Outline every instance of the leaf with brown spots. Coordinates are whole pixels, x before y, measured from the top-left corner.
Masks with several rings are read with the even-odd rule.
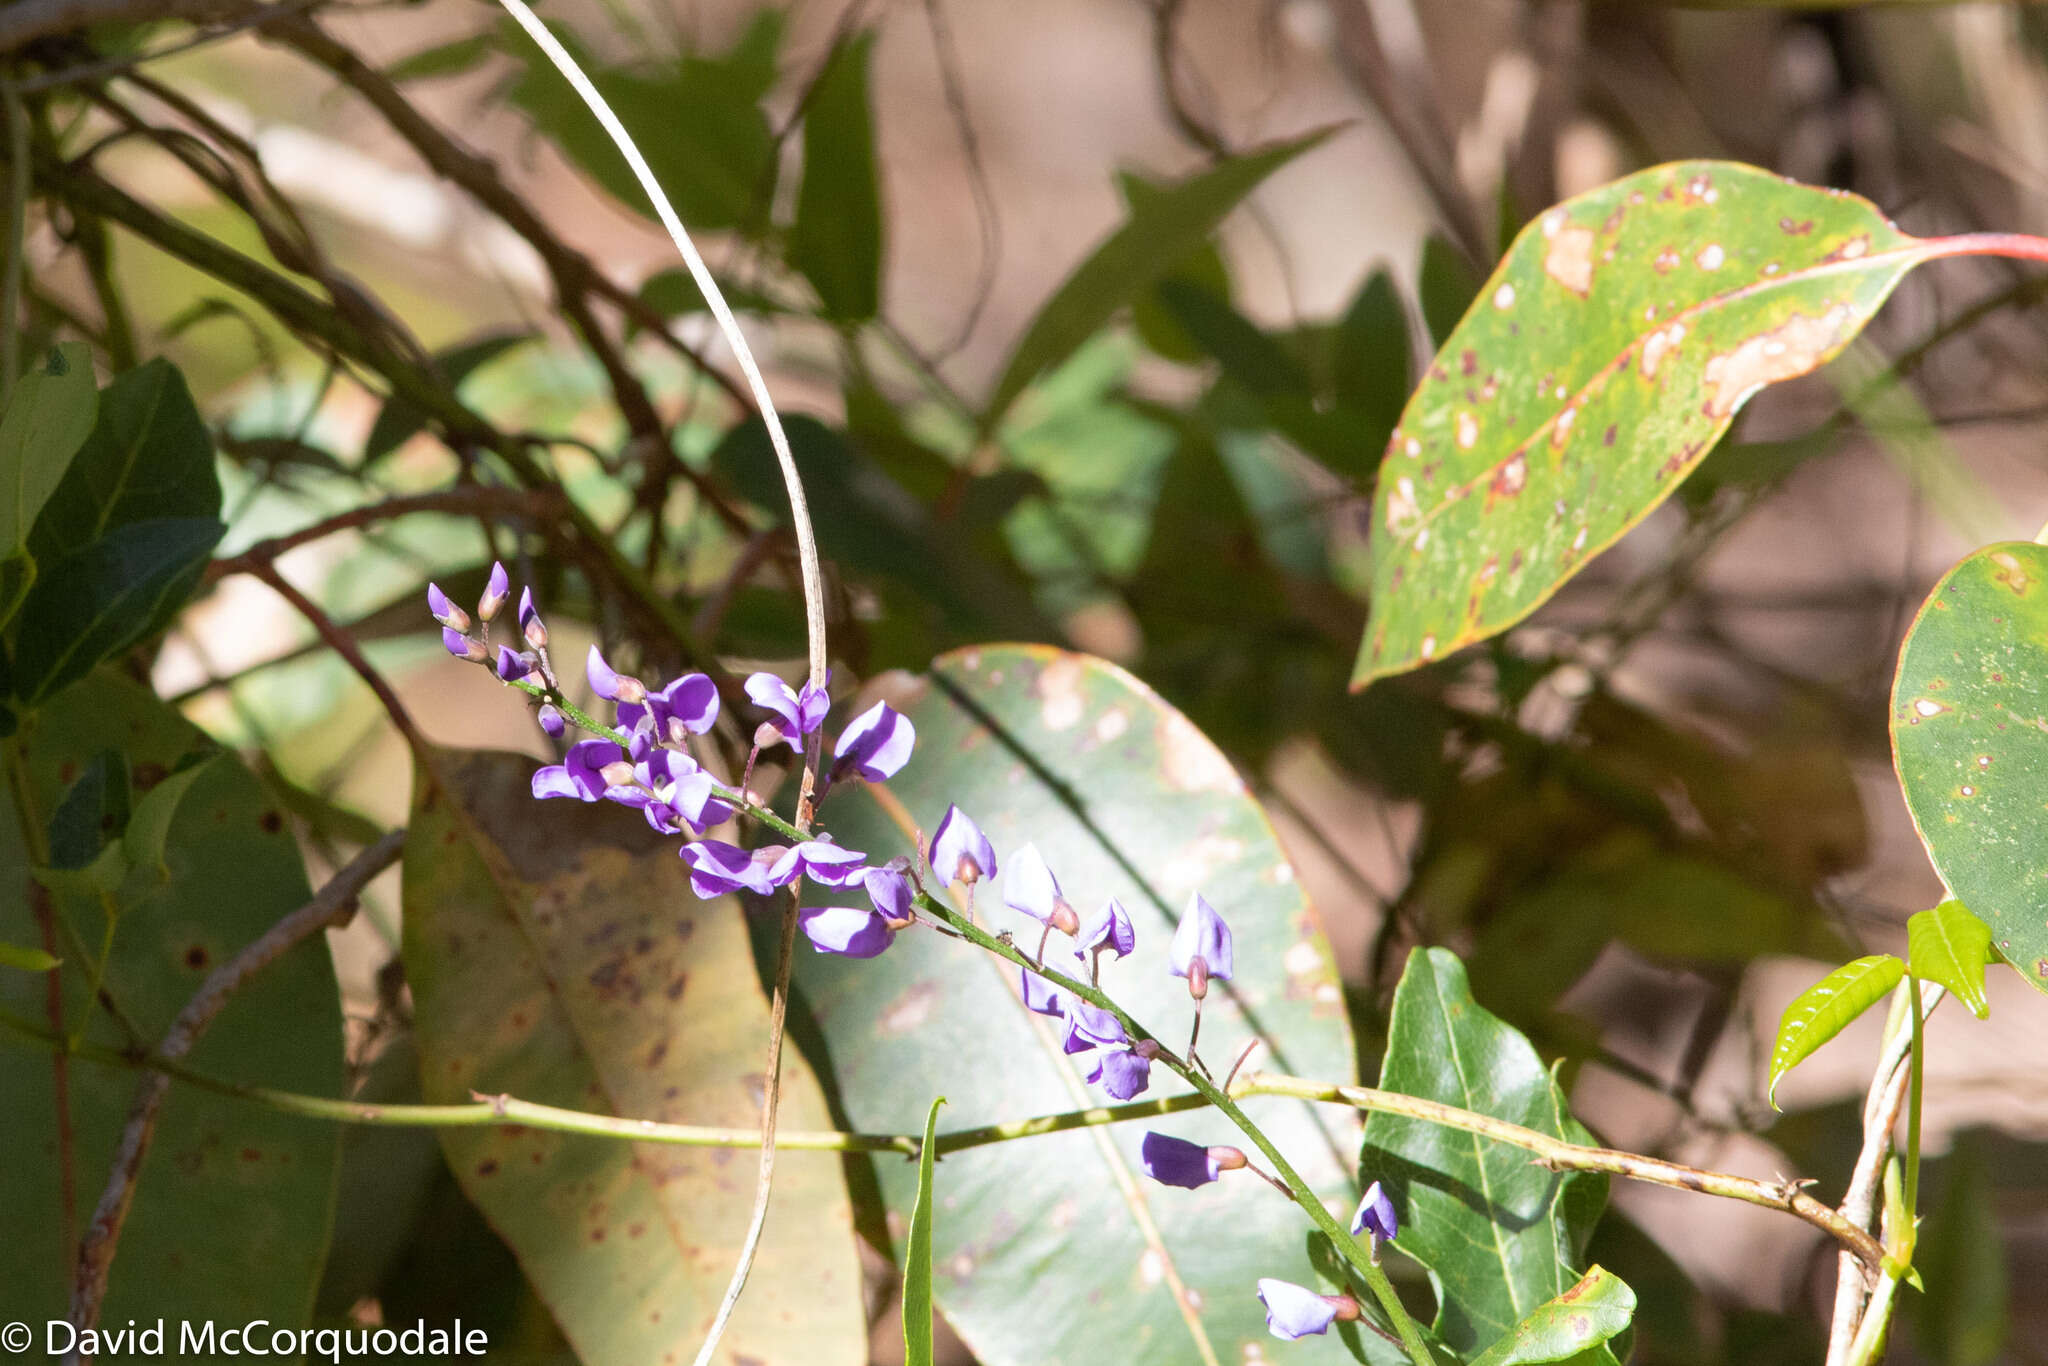
[[[1631,1323],[1637,1300],[1630,1287],[1616,1275],[1595,1264],[1576,1284],[1529,1313],[1507,1334],[1472,1361],[1472,1366],[1533,1366],[1537,1363],[1572,1361],[1623,1332]]]
[[[405,966],[413,989],[423,1095],[428,1102],[465,1102],[473,1091],[649,1120],[746,1128],[758,1124],[767,1009],[737,904],[693,897],[673,840],[658,838],[629,810],[535,800],[528,794],[532,762],[514,754],[441,752],[417,789],[404,860]],[[517,1128],[442,1130],[443,1153],[464,1190],[514,1252],[534,1288],[584,1362],[641,1366],[693,1357],[731,1271],[751,1205],[756,1163],[748,1152],[628,1144]],[[778,1157],[775,1201],[753,1276],[725,1338],[721,1358],[854,1365],[865,1361],[865,1333],[850,1207],[836,1157],[791,1151]],[[781,1122],[787,1130],[832,1128],[817,1081],[800,1059],[785,1056]]]
[[[1966,558],[1945,576],[1923,604],[1904,642],[1892,693],[1891,728],[1895,765],[1909,809],[1934,865],[1955,898],[1990,927],[1993,948],[2038,989],[2048,992],[2048,548],[2026,541],[1989,545]]]
[[[1249,1037],[1264,1038],[1261,1066],[1327,1079],[1352,1077],[1356,1054],[1330,949],[1269,823],[1224,755],[1194,726],[1128,673],[1099,659],[1040,647],[1003,645],[946,654],[911,694],[891,699],[915,721],[920,744],[908,767],[885,787],[834,792],[820,816],[841,842],[879,859],[910,852],[912,829],[931,830],[952,801],[980,822],[1002,860],[1034,841],[1084,919],[1116,895],[1136,925],[1134,956],[1101,963],[1102,986],[1174,1047],[1184,1041],[1191,1011],[1185,984],[1165,972],[1166,945],[1190,893],[1201,890],[1234,929],[1237,976],[1212,986],[1203,1011],[1202,1054],[1219,1076]],[[1135,1123],[1037,1136],[945,1156],[931,1253],[935,1304],[986,1366],[1112,1361],[1138,1366],[1244,1362],[1271,1343],[1252,1286],[1302,1258],[1300,1213],[1257,1180],[1227,1179],[1197,1192],[1164,1188],[1144,1177],[1137,1150],[1148,1126],[1202,1143],[1243,1143],[1226,1119],[1200,1111]],[[916,929],[870,962],[797,951],[794,980],[815,1024],[849,1126],[864,1131],[919,1132],[933,1094],[947,1095],[950,1122],[964,1126],[1109,1103],[1061,1048],[1050,1022],[1021,1008],[1018,971],[941,936]],[[1349,1176],[1359,1130],[1352,1114],[1267,1097],[1246,1104],[1318,1192],[1347,1211],[1358,1196]],[[892,1237],[903,1238],[916,1199],[916,1164],[883,1156],[873,1162]],[[977,889],[975,914],[1033,950],[1039,925],[1003,906],[1001,876]],[[1186,1091],[1168,1071],[1155,1066],[1146,1099]]]
[[[1352,686],[1429,662],[1517,623],[1663,501],[1714,445],[1743,403],[1759,389],[1808,373],[1835,356],[1871,318],[1906,271],[1926,260],[1966,254],[2041,255],[2044,243],[1996,234],[1923,240],[1898,232],[1869,202],[1841,192],[1807,187],[1741,164],[1699,161],[1654,167],[1557,205],[1521,232],[1409,400],[1380,465],[1375,501],[1372,607]]]
[[[310,898],[304,864],[292,835],[259,824],[269,801],[255,776],[231,753],[180,771],[178,761],[209,743],[178,711],[126,677],[101,669],[26,716],[16,740],[16,782],[0,784],[0,940],[54,953],[62,966],[43,973],[0,972],[0,1010],[46,1027],[83,1028],[87,1044],[118,1050],[159,1039],[208,973]],[[101,1322],[108,1327],[177,1317],[237,1324],[264,1317],[279,1330],[306,1326],[327,1253],[340,1130],[177,1084],[164,1100],[114,1262]],[[10,1040],[0,1051],[0,1281],[11,1317],[38,1323],[65,1315],[74,1263],[64,1240],[91,1217],[140,1078],[139,1071],[70,1060]],[[186,1059],[197,1071],[246,1084],[328,1095],[344,1094],[341,1005],[325,941],[316,937],[248,979]],[[152,832],[126,830],[148,846],[147,874],[114,894],[119,916],[101,988],[136,1034],[91,1007],[93,967],[106,927],[103,897],[35,885],[24,832],[47,830],[60,802],[110,743],[118,746],[139,787],[155,776]],[[117,849],[123,829],[94,826]]]

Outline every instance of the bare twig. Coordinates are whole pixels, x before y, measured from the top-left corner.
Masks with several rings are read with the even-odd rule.
[[[37,39],[106,23],[169,20],[204,23],[231,18],[241,0],[15,0],[0,8],[0,53],[12,52]]]
[[[186,1055],[232,996],[249,979],[305,939],[353,913],[355,900],[365,886],[400,857],[405,831],[387,833],[334,875],[308,903],[287,915],[211,973],[173,1020],[155,1056],[172,1062]],[[83,1334],[97,1323],[124,1221],[132,1205],[137,1181],[171,1077],[158,1071],[144,1078],[137,1088],[115,1154],[109,1179],[79,1250],[70,1309],[70,1322]],[[66,1361],[83,1363],[90,1357],[75,1351]]]
[[[962,349],[972,335],[990,298],[1001,259],[1000,220],[959,71],[960,63],[954,39],[940,0],[923,0],[932,40],[944,99],[960,138],[977,220],[980,258],[969,308],[952,337],[938,347],[929,360],[935,367]]]
[[[562,512],[565,500],[558,488],[546,487],[529,490],[479,485],[466,485],[452,489],[390,498],[345,511],[288,534],[255,542],[238,555],[219,558],[208,564],[205,575],[207,583],[235,573],[254,573],[258,564],[269,564],[292,550],[335,533],[422,512],[541,518]]]
[[[321,608],[283,577],[274,564],[268,561],[256,561],[249,564],[248,571],[280,595],[311,624],[324,642],[343,658],[378,698],[389,718],[417,759],[423,760],[429,751],[426,741],[388,681],[369,662],[353,638],[339,627]]]

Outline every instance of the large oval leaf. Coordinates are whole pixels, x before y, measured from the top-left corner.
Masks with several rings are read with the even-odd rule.
[[[2048,547],[2019,542],[1984,547],[1961,562],[1938,584],[1922,607],[1903,645],[1892,694],[1891,732],[1897,772],[1913,818],[1934,865],[1955,897],[1991,927],[1994,945],[2035,987],[2048,992]]]
[[[1361,1160],[1362,1178],[1382,1181],[1396,1203],[1402,1225],[1396,1247],[1429,1268],[1441,1301],[1434,1326],[1445,1345],[1462,1357],[1510,1338],[1530,1316],[1580,1283],[1579,1262],[1607,1197],[1604,1176],[1547,1172],[1519,1148],[1401,1116],[1375,1111],[1366,1122]],[[1572,1142],[1589,1143],[1590,1135],[1568,1112],[1564,1095],[1527,1039],[1473,1000],[1462,963],[1447,950],[1428,948],[1413,952],[1396,991],[1380,1087],[1505,1119]],[[1614,1366],[1614,1354],[1604,1346],[1588,1346],[1585,1366]]]
[[[1809,372],[1839,352],[1874,313],[1906,270],[1943,248],[1902,234],[1862,198],[1803,186],[1734,162],[1683,162],[1646,170],[1558,205],[1522,231],[1413,394],[1381,464],[1375,499],[1372,613],[1354,673],[1354,686],[1422,664],[1526,617],[1587,561],[1655,509],[1709,450],[1743,402],[1761,387]]]
[[[879,858],[910,851],[910,826],[934,827],[950,801],[980,821],[1002,858],[1035,841],[1083,917],[1115,894],[1136,922],[1136,954],[1103,963],[1103,988],[1171,1042],[1189,1026],[1186,984],[1166,974],[1166,942],[1189,893],[1201,890],[1234,928],[1236,977],[1212,988],[1205,1009],[1201,1051],[1219,1073],[1251,1033],[1265,1038],[1273,1067],[1323,1079],[1352,1076],[1355,1053],[1329,948],[1271,828],[1224,756],[1187,721],[1127,673],[1099,660],[1039,647],[997,646],[942,656],[907,710],[919,730],[917,754],[886,790],[847,791],[828,800],[823,817],[839,840]],[[1250,1360],[1269,1340],[1253,1287],[1258,1276],[1302,1273],[1303,1216],[1260,1182],[1233,1177],[1195,1192],[1161,1188],[1140,1174],[1141,1123],[1046,1135],[952,1154],[939,1167],[942,1207],[933,1234],[934,1296],[940,1309],[987,1366],[1050,1362],[1208,1363]],[[882,957],[862,963],[799,951],[795,979],[819,1030],[807,1043],[829,1067],[845,1122],[858,1129],[916,1132],[935,1093],[961,1124],[980,1124],[1104,1103],[1060,1050],[1060,1037],[1019,1004],[1017,971],[936,933],[908,932]],[[1355,1117],[1269,1098],[1246,1105],[1323,1197],[1349,1208]],[[895,1238],[915,1199],[916,1166],[886,1157],[874,1163]],[[1153,1125],[1201,1143],[1245,1143],[1226,1119],[1197,1111]],[[1037,924],[1002,907],[998,883],[980,888],[977,914],[1036,942]],[[1151,1096],[1185,1089],[1162,1068],[1153,1068]]]
[[[430,1102],[466,1102],[473,1090],[649,1120],[744,1127],[757,1122],[767,1013],[737,906],[694,899],[673,842],[660,840],[628,812],[560,802],[537,804],[528,793],[532,762],[514,754],[443,752],[418,785],[404,859],[405,963],[415,997],[423,1097]],[[514,1128],[441,1131],[443,1151],[458,1181],[506,1242],[582,1359],[596,1366],[649,1366],[694,1355],[733,1267],[753,1196],[755,1162],[744,1151],[648,1146]],[[864,1362],[867,1348],[850,1212],[838,1162],[829,1154],[780,1154],[774,1205],[752,1279],[722,1345],[720,1361]],[[786,1058],[780,1122],[790,1129],[826,1128],[824,1102],[800,1058]]]
[[[262,1317],[281,1330],[305,1325],[326,1254],[339,1142],[337,1129],[176,1084],[163,1103],[112,1269],[101,1322],[110,1329],[163,1317],[236,1326]],[[251,773],[230,754],[198,766],[138,891],[124,898],[101,988],[143,1042],[155,1043],[210,971],[311,897],[294,837]],[[26,717],[12,755],[19,781],[0,787],[0,940],[50,949],[65,961],[54,974],[0,973],[0,1010],[69,1032],[84,1021],[87,1042],[126,1051],[132,1037],[92,1004],[91,977],[106,921],[100,896],[46,891],[31,882],[28,832],[46,828],[68,789],[109,745],[118,746],[145,807],[188,755],[212,748],[205,736],[143,687],[101,670]],[[141,1073],[62,1057],[0,1037],[0,1273],[11,1317],[36,1323],[65,1316],[74,1262],[67,1243],[91,1218]],[[185,1061],[206,1074],[254,1085],[334,1095],[344,1088],[340,1000],[325,943],[317,939],[292,951],[241,986]],[[93,842],[110,834],[93,823]]]

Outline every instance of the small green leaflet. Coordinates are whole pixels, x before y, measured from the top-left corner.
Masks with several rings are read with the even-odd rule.
[[[1574,1359],[1582,1352],[1616,1337],[1630,1325],[1637,1299],[1627,1283],[1596,1264],[1575,1285],[1526,1315],[1513,1330],[1472,1361],[1472,1366],[1523,1366]]]
[[[1562,203],[1525,227],[1443,346],[1403,413],[1381,465],[1375,497],[1372,606],[1352,686],[1435,660],[1517,623],[1670,495],[1758,389],[1805,374],[1834,357],[1860,331],[1909,268],[1935,257],[2014,250],[2004,238],[1917,239],[1901,233],[1862,198],[1804,186],[1735,162],[1693,161],[1654,167]]]
[[[1988,1018],[1989,1006],[1985,991],[1985,965],[1993,959],[1990,929],[1959,901],[1948,900],[1934,908],[1913,914],[1908,922],[1910,972],[1913,976],[1942,985],[1979,1019]]]
[[[906,1247],[903,1287],[903,1322],[906,1366],[933,1366],[932,1238],[936,1121],[945,1097],[933,1100],[926,1121],[920,1152],[917,1191],[913,1205]]]
[[[1783,1013],[1770,1061],[1768,1086],[1771,1105],[1776,1109],[1775,1090],[1784,1075],[1836,1035],[1897,985],[1905,973],[1905,964],[1892,955],[1871,955],[1853,961],[1834,971],[1796,998]]]
[[[12,968],[32,972],[44,972],[59,966],[61,960],[40,949],[22,946],[0,940],[0,967]]]
[[[2048,548],[2025,541],[1986,545],[1962,561],[1930,593],[1905,637],[1893,686],[1890,725],[1895,765],[1906,802],[1936,870],[1957,900],[1988,925],[1993,946],[2035,988],[2048,992],[2048,768],[2048,583]]]

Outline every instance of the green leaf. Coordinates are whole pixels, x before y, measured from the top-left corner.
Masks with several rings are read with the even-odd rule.
[[[434,368],[447,386],[458,388],[469,375],[505,353],[537,337],[532,333],[491,333],[438,352],[433,358]],[[427,426],[428,416],[409,400],[394,394],[385,401],[366,441],[361,464],[366,472]]]
[[[654,273],[643,282],[638,292],[640,299],[664,316],[670,318],[709,311],[701,292],[687,268],[677,267]],[[790,312],[757,288],[729,278],[716,277],[716,281],[729,306],[737,313],[752,313],[765,316],[786,314]]]
[[[1511,1334],[1526,1317],[1575,1286],[1586,1241],[1606,1200],[1606,1179],[1592,1174],[1549,1174],[1520,1149],[1417,1120],[1376,1112],[1366,1122],[1360,1165],[1361,1180],[1381,1180],[1402,1215],[1398,1249],[1428,1267],[1441,1294],[1435,1329],[1449,1350],[1464,1357]],[[1527,1039],[1472,1000],[1462,964],[1448,950],[1416,949],[1396,990],[1380,1086],[1515,1122],[1573,1142],[1590,1143],[1590,1136],[1570,1115],[1562,1092]],[[1587,1360],[1613,1366],[1613,1353],[1599,1346]]]
[[[472,70],[500,48],[499,35],[487,31],[427,47],[398,60],[385,70],[386,78],[395,83],[433,79],[462,74]]]
[[[1636,1305],[1635,1293],[1618,1277],[1595,1264],[1578,1283],[1525,1316],[1512,1331],[1472,1361],[1472,1366],[1519,1366],[1572,1360],[1619,1335],[1630,1325]]]
[[[179,369],[158,358],[119,375],[99,397],[97,421],[37,523],[30,542],[35,557],[46,568],[117,531],[140,522],[170,518],[219,519],[221,496],[213,442]]]
[[[418,776],[403,865],[404,961],[414,997],[423,1094],[428,1103],[465,1101],[473,1091],[640,1119],[744,1127],[759,1123],[758,1068],[769,1016],[736,902],[696,900],[672,841],[658,837],[629,811],[564,803],[538,810],[528,794],[532,760],[504,753],[434,751]],[[459,1183],[508,1245],[584,1362],[652,1362],[694,1354],[725,1285],[753,1198],[753,1157],[728,1150],[632,1146],[602,1139],[508,1128],[440,1131],[442,1151]],[[832,1154],[784,1152],[776,1165],[777,1208],[793,1217],[773,1218],[721,1351],[741,1360],[863,1363],[866,1347],[851,1216],[838,1160]],[[780,1124],[792,1130],[832,1127],[812,1074],[794,1057],[785,1059]]]
[[[43,946],[66,959],[54,978],[0,973],[0,1010],[66,1033],[84,1022],[87,1043],[121,1051],[157,1041],[210,972],[311,898],[296,840],[255,779],[232,754],[209,763],[180,804],[164,846],[171,879],[153,892],[145,913],[122,917],[102,986],[134,1034],[97,1009],[88,982],[107,923],[99,898],[32,894],[21,830],[47,822],[72,776],[86,768],[111,738],[119,743],[142,801],[182,757],[208,745],[204,735],[141,685],[101,670],[23,719],[16,782],[0,783],[0,940]],[[163,1104],[112,1270],[103,1323],[212,1320],[225,1327],[263,1318],[278,1330],[305,1327],[328,1244],[340,1129],[176,1084]],[[0,1208],[8,1213],[0,1261],[11,1316],[37,1323],[65,1315],[76,1258],[65,1237],[88,1222],[143,1073],[63,1058],[0,1034],[0,1086],[9,1119],[0,1125]],[[346,1095],[341,1008],[327,945],[317,936],[245,981],[186,1060],[195,1070],[236,1082],[324,1095]],[[48,997],[52,979],[63,995],[55,1012]]]
[[[40,949],[23,946],[0,940],[0,967],[12,968],[30,972],[46,972],[61,965],[62,960]]]
[[[1724,433],[1737,409],[1759,388],[1814,370],[1848,344],[1909,268],[1945,248],[1898,232],[1864,199],[1802,186],[1734,162],[1684,162],[1641,172],[1554,207],[1521,233],[1412,396],[1383,461],[1375,499],[1372,612],[1353,676],[1353,686],[1436,659],[1524,619],[1573,574],[1661,503]]]
[[[917,1185],[906,1244],[902,1308],[906,1366],[933,1366],[932,1242],[933,1210],[933,1174],[937,1156],[935,1144],[938,1111],[947,1102],[943,1096],[934,1100],[927,1116],[919,1158]]]
[[[789,262],[804,274],[818,293],[826,318],[838,323],[858,323],[874,317],[878,306],[883,245],[883,226],[869,89],[869,68],[875,38],[865,32],[836,49],[812,90],[803,118],[804,171],[787,249]]]
[[[22,611],[15,660],[15,688],[22,700],[32,707],[106,660],[162,629],[186,602],[225,526],[209,518],[175,517],[129,523],[57,561],[33,590]]]
[[[1168,311],[1155,287],[1136,295],[1131,306],[1132,327],[1145,345],[1164,358],[1188,365],[1199,361],[1205,354]],[[1215,298],[1228,301],[1232,293],[1229,271],[1214,241],[1206,239],[1160,276],[1160,285],[1173,280],[1201,288]],[[1117,182],[1127,209],[1134,211],[1165,193],[1166,187],[1130,172],[1118,172]]]
[[[1186,986],[1161,970],[1166,942],[1191,892],[1201,890],[1235,931],[1237,976],[1210,989],[1201,1034],[1213,1067],[1255,1033],[1269,1045],[1274,1068],[1329,1079],[1353,1075],[1355,1052],[1329,946],[1269,824],[1222,753],[1134,677],[1099,660],[1046,648],[1000,645],[942,655],[924,681],[892,699],[917,726],[918,753],[889,785],[835,791],[820,814],[835,837],[878,860],[912,851],[911,830],[931,830],[954,800],[980,823],[1002,857],[1034,841],[1084,915],[1116,895],[1136,922],[1137,956],[1102,966],[1103,987],[1168,1039],[1187,1028]],[[1228,1181],[1192,1194],[1146,1185],[1138,1159],[1143,1123],[1048,1134],[948,1155],[943,1219],[933,1231],[934,1294],[939,1308],[985,1366],[1106,1359],[1139,1365],[1242,1360],[1271,1342],[1251,1287],[1302,1234],[1299,1212],[1260,1183]],[[844,1124],[857,1130],[915,1131],[936,1091],[965,1115],[1012,1118],[1101,1104],[1047,1022],[1021,1009],[1018,971],[938,935],[906,932],[882,957],[859,963],[798,949],[795,988],[812,1012],[803,1048],[828,1062]],[[1348,1113],[1265,1097],[1246,1106],[1332,1208],[1356,1203],[1349,1168],[1357,1121]],[[894,1230],[915,1203],[915,1169],[897,1157],[872,1164]],[[1198,1112],[1153,1125],[1200,1142],[1242,1142],[1218,1115]],[[1037,925],[1004,908],[992,884],[981,888],[976,913],[1036,945]],[[1147,1099],[1185,1091],[1169,1073],[1154,1067]]]
[[[86,344],[69,341],[50,351],[43,366],[20,376],[0,421],[0,627],[12,619],[37,576],[37,565],[27,552],[32,527],[95,423],[97,391]]]
[[[724,57],[685,56],[673,69],[610,67],[594,59],[558,25],[554,30],[634,136],[651,169],[686,223],[696,229],[764,229],[775,188],[775,141],[760,105],[774,81],[783,20],[778,9],[759,10],[734,49]],[[510,98],[564,154],[622,204],[650,218],[655,213],[609,136],[551,65],[541,60],[530,64],[509,89]]]
[[[1990,928],[1959,901],[1949,900],[1931,909],[1913,914],[1908,920],[1909,948],[1908,969],[1913,976],[1941,984],[1979,1019],[1988,1018],[1989,1006],[1985,991],[1985,965],[1993,960]]]
[[[2009,1305],[2011,1277],[1992,1172],[1976,1135],[1960,1136],[1944,1164],[1943,1181],[1919,1235],[1915,1264],[1924,1276],[1928,1292],[1909,1304],[1920,1347],[1938,1366],[1987,1366],[2000,1359],[2011,1328]]]
[[[195,759],[189,758],[147,792],[136,805],[121,839],[122,852],[131,867],[153,873],[159,883],[168,881],[170,872],[166,859],[166,842],[175,818],[189,794],[220,752],[211,751]]]
[[[1768,1090],[1771,1105],[1776,1108],[1775,1089],[1784,1075],[1836,1035],[1895,987],[1905,973],[1905,964],[1892,955],[1872,955],[1857,959],[1835,970],[1797,997],[1784,1011],[1770,1060]]]
[[[1465,256],[1441,236],[1433,234],[1425,240],[1421,255],[1417,290],[1424,321],[1433,344],[1443,346],[1478,294],[1480,282]]]
[[[1364,283],[1336,327],[1332,361],[1334,393],[1340,405],[1359,416],[1370,433],[1375,433],[1374,448],[1383,451],[1386,438],[1398,420],[1410,388],[1412,363],[1407,318],[1391,275],[1385,268],[1375,270]]]
[[[2048,992],[2048,806],[2048,678],[2048,547],[2015,541],[1982,548],[1962,561],[1937,584],[1918,613],[1903,644],[1892,693],[1891,732],[1896,767],[1909,810],[1938,873],[1955,898],[1989,926],[1994,947],[2038,989]]]
[[[1150,286],[1177,268],[1255,188],[1280,167],[1328,137],[1327,129],[1267,149],[1223,161],[1210,169],[1149,196],[1134,199],[1128,219],[1082,262],[1043,306],[1018,343],[982,415],[982,429],[991,432],[1016,398],[1043,372],[1058,365]]]

